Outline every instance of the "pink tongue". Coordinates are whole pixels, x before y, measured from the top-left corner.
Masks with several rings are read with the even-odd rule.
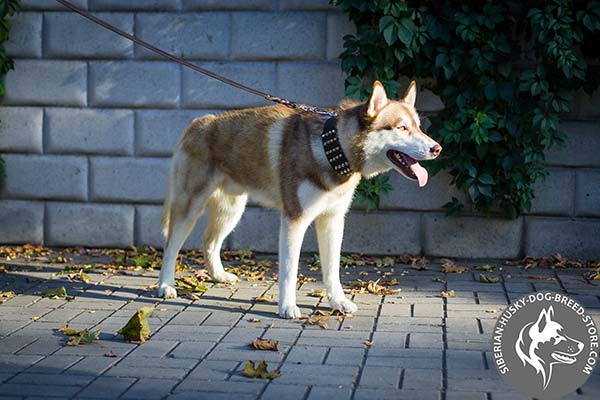
[[[409,165],[410,170],[416,175],[418,181],[419,187],[422,187],[426,185],[428,180],[428,173],[426,169],[422,167],[419,163],[415,161],[413,164]]]

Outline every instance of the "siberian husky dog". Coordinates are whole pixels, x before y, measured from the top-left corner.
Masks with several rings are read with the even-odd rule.
[[[236,282],[236,276],[224,270],[220,257],[220,249],[225,238],[235,227],[242,215],[249,195],[265,206],[280,209],[279,254],[279,315],[284,318],[297,318],[302,316],[296,304],[297,273],[301,246],[306,229],[315,221],[324,284],[331,307],[351,314],[358,308],[344,294],[339,275],[339,265],[345,215],[351,203],[354,191],[362,176],[368,178],[392,169],[423,186],[427,183],[428,173],[417,161],[435,159],[441,152],[441,146],[420,130],[420,120],[415,110],[416,84],[412,82],[401,101],[389,100],[381,82],[374,82],[371,98],[367,102],[341,101],[334,118],[294,110],[281,105],[238,110],[195,119],[182,135],[173,156],[162,221],[166,244],[158,291],[160,297],[176,298],[174,283],[175,265],[179,250],[204,210],[208,209],[208,224],[203,236],[205,264],[212,279],[218,282]]]

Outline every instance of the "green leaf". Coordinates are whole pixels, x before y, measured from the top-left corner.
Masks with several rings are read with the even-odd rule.
[[[66,289],[64,286],[58,287],[60,288],[46,290],[42,292],[42,297],[47,298],[56,299],[63,298],[67,298],[68,296]]]
[[[499,278],[497,277],[486,276],[485,274],[480,273],[479,276],[479,281],[483,283],[497,283],[499,282]]]
[[[130,319],[127,324],[117,331],[117,333],[123,335],[125,341],[130,342],[138,342],[143,343],[150,338],[151,333],[147,317],[154,311],[154,307],[142,307],[136,311],[136,312]]]

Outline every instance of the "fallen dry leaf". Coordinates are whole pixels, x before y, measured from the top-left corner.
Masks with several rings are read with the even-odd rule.
[[[65,299],[70,300],[68,299],[73,299],[73,297],[68,296],[67,292],[64,286],[61,286],[60,288],[48,290],[43,291],[41,295],[45,298],[56,299],[64,298]]]
[[[477,266],[476,265],[475,270],[489,272],[493,271],[497,268],[495,266],[486,264],[486,265]]]
[[[464,273],[468,271],[468,268],[459,266],[452,264],[445,264],[443,265],[442,266],[442,272],[445,273],[456,273],[460,274]]]
[[[368,347],[370,347],[375,343],[372,341],[367,341],[369,340],[365,341],[364,340],[364,345]]]
[[[543,280],[554,281],[557,279],[555,278],[550,276],[544,275],[527,275],[526,278],[531,279]]]
[[[208,289],[204,282],[199,280],[196,276],[189,276],[176,279],[176,287],[183,293],[205,293]]]
[[[326,290],[322,289],[318,290],[313,290],[310,294],[309,292],[309,296],[314,297],[322,298],[326,296]]]
[[[69,328],[69,325],[67,324],[57,329],[57,332],[59,332],[67,336],[72,336],[79,335],[81,331]]]
[[[254,298],[254,301],[259,302],[271,302],[273,299],[273,294],[270,294],[268,293]]]
[[[494,309],[486,309],[486,311],[485,309],[486,313],[495,313],[498,311]]]
[[[191,300],[195,301],[200,300],[200,297],[195,294],[194,294],[190,292],[184,292],[185,297]]]
[[[254,378],[267,379],[271,380],[276,378],[280,376],[280,371],[276,370],[269,372],[267,363],[263,360],[259,361],[258,366],[255,365],[254,361],[249,360],[244,367],[242,374],[250,378]]]
[[[67,344],[69,346],[77,346],[81,344],[90,344],[99,339],[100,330],[93,332],[86,329],[78,332],[76,335],[71,335],[69,340]]]
[[[254,348],[258,350],[264,350],[279,351],[279,341],[272,339],[263,339],[259,337],[257,337],[250,345]]]
[[[497,283],[499,282],[499,278],[497,277],[493,277],[487,276],[481,273],[479,275],[479,281],[483,283]]]
[[[151,333],[147,317],[154,311],[154,307],[142,307],[136,311],[136,312],[130,319],[125,326],[120,329],[117,333],[123,335],[125,341],[132,342],[138,342],[143,343],[150,338]]]
[[[115,358],[119,357],[117,356],[119,355],[115,354],[112,350],[104,354],[104,357]]]
[[[257,318],[251,318],[247,321],[254,323],[260,323],[263,321]]]
[[[0,298],[5,298],[9,299],[14,297],[15,296],[15,292],[11,290],[12,291],[0,291]]]
[[[452,298],[456,297],[455,291],[453,290],[449,290],[451,291],[442,291],[441,293],[441,297],[444,298]]]
[[[38,316],[33,316],[30,318],[32,321],[36,321],[40,319],[40,317]]]
[[[382,296],[385,295],[394,295],[399,293],[399,289],[392,289],[385,286],[379,284],[379,281],[366,281],[358,280],[350,283],[351,289],[347,292],[350,294],[363,294],[368,293]],[[383,283],[387,283],[384,280]]]

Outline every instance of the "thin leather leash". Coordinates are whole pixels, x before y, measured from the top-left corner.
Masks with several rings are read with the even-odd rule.
[[[55,0],[72,11],[77,13],[91,21],[145,48],[170,60],[229,85],[276,103],[281,104],[290,108],[312,113],[332,117],[336,113],[322,108],[307,105],[280,98],[258,90],[244,85],[211,71],[198,66],[180,57],[177,57],[117,28],[109,23],[95,16],[88,12],[77,7],[68,1],[64,0]]]

